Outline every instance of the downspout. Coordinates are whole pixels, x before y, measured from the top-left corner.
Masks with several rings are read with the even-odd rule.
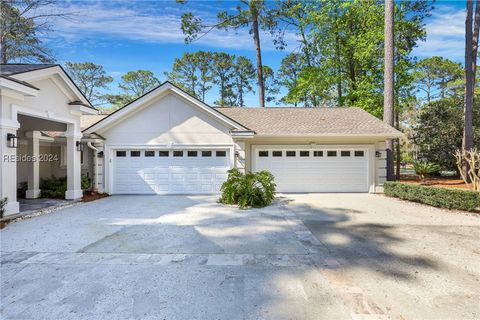
[[[93,146],[92,142],[87,142],[87,146],[93,150],[94,150],[94,187],[92,191],[92,192],[97,193],[98,193],[98,173],[97,175],[98,169],[98,157],[97,155],[98,149]]]

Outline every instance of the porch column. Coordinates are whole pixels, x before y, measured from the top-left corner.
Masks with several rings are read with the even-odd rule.
[[[17,149],[8,147],[7,140],[7,134],[17,134],[17,130],[20,126],[18,122],[0,117],[0,154],[1,158],[0,171],[0,199],[7,198],[7,203],[4,208],[5,209],[4,216],[14,214],[19,212],[19,204],[17,201],[17,164],[16,159],[17,153]]]
[[[78,129],[78,125],[74,124],[69,124],[67,127],[66,137],[67,173],[67,190],[65,194],[65,198],[70,200],[82,198],[83,194],[81,188],[81,158],[80,151],[77,151],[76,142],[81,140],[82,134]]]
[[[38,131],[32,131],[25,133],[28,139],[27,156],[29,157],[28,166],[28,188],[26,192],[26,198],[29,199],[40,198],[39,178],[40,180],[39,163],[39,141],[42,134]]]

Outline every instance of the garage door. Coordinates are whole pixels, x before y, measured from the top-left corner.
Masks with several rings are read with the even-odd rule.
[[[282,192],[369,192],[368,177],[368,149],[359,148],[327,146],[323,148],[318,146],[314,148],[289,146],[255,146],[252,151],[254,155],[254,162],[253,166],[255,171],[267,170],[273,173],[277,186],[277,191]]]
[[[218,193],[222,184],[227,179],[227,172],[230,168],[229,150],[115,150],[113,157],[113,193],[118,194],[205,194]]]

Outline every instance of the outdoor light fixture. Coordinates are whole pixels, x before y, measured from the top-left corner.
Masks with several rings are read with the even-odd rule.
[[[13,148],[17,148],[18,146],[18,138],[15,134],[9,133],[7,135],[7,143],[8,147]]]
[[[103,151],[101,151],[97,153],[97,157],[99,158],[103,158],[104,154]]]
[[[83,147],[84,147],[82,143],[80,141],[76,141],[77,152],[78,151],[82,152],[83,151]]]
[[[376,151],[375,154],[377,158],[380,158],[381,156],[381,152],[380,151]]]

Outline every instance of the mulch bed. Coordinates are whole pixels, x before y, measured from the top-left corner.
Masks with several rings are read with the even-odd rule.
[[[83,195],[82,201],[84,202],[88,202],[103,198],[108,197],[109,195],[105,193],[101,193],[85,192]]]
[[[447,188],[461,189],[465,189],[472,190],[472,184],[466,184],[462,179],[454,178],[432,177],[428,177],[423,185]],[[422,182],[418,176],[412,175],[401,176],[400,182],[406,183],[417,184],[422,184]]]

